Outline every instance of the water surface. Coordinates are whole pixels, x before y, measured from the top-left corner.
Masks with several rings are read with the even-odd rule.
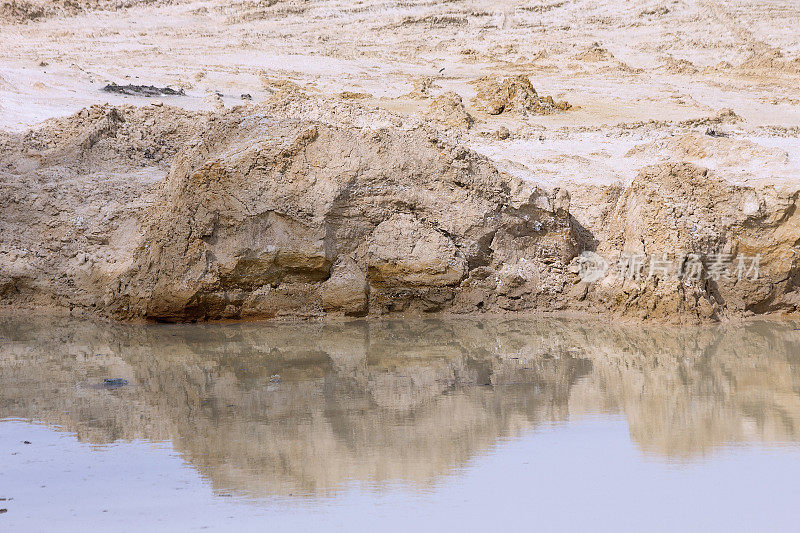
[[[791,324],[766,322],[696,328],[621,326],[572,320],[534,319],[272,324],[129,326],[50,318],[0,319],[0,499],[0,531],[79,531],[85,523],[131,531],[218,530],[474,530],[501,527],[543,531],[614,530],[797,531],[800,495],[800,333]]]

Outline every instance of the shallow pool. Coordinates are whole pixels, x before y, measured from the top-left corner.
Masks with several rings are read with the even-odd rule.
[[[796,531],[800,513],[800,334],[791,323],[764,322],[696,328],[621,326],[579,320],[519,319],[353,322],[342,323],[131,326],[41,317],[0,319],[0,505],[0,531],[83,531],[87,527],[136,531],[229,530],[243,531],[306,530],[425,531],[516,529],[550,531],[600,530],[617,531]]]

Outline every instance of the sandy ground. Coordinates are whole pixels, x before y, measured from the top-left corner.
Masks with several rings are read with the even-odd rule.
[[[787,0],[635,2],[573,0],[537,2],[405,2],[377,0],[359,2],[262,0],[230,3],[202,1],[168,3],[128,2],[130,8],[104,2],[37,11],[37,3],[3,4],[0,21],[0,129],[19,131],[50,117],[67,115],[96,102],[148,104],[147,97],[112,95],[101,90],[107,83],[167,85],[186,90],[186,96],[164,97],[166,102],[193,110],[261,101],[284,82],[294,82],[310,93],[334,94],[346,91],[365,105],[381,107],[416,118],[422,117],[432,98],[449,90],[459,94],[476,123],[460,139],[512,174],[547,184],[628,182],[643,165],[675,158],[696,161],[735,181],[794,179],[800,169],[800,45],[800,4]],[[498,78],[526,74],[539,93],[570,102],[571,110],[547,115],[488,115],[473,104],[476,79],[487,76]],[[728,108],[741,120],[709,120]],[[511,133],[502,141],[494,133],[503,126]],[[724,145],[708,134],[727,135]]]

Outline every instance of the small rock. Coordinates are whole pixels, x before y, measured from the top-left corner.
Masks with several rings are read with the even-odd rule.
[[[183,89],[173,89],[169,87],[165,87],[161,88],[153,86],[139,85],[127,84],[129,85],[117,85],[116,83],[112,83],[105,86],[102,90],[106,92],[117,93],[132,96],[141,96],[150,97],[163,95],[178,96],[185,96],[185,93]]]
[[[103,384],[104,387],[114,389],[119,388],[128,384],[128,381],[122,378],[105,378]]]
[[[252,100],[252,96],[251,95],[247,93],[244,93],[239,97],[243,100]]]
[[[726,137],[728,136],[725,132],[720,130],[716,128],[710,127],[711,128],[707,128],[705,133],[707,136],[716,137]]]

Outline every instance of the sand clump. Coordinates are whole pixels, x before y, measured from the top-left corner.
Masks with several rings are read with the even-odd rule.
[[[502,113],[513,113],[539,115],[544,115],[568,110],[572,107],[567,101],[556,101],[550,96],[540,97],[527,76],[520,75],[499,80],[491,77],[484,77],[473,82],[478,92],[472,103],[480,109],[490,115],[498,115]]]
[[[793,247],[800,232],[800,218],[795,212],[797,191],[777,190],[771,187],[757,188],[732,185],[706,169],[689,163],[655,165],[644,169],[622,195],[609,219],[606,237],[597,249],[608,258],[619,252],[647,254],[653,257],[686,257],[690,254],[703,254],[703,250],[731,254],[760,255],[760,267],[757,279],[725,276],[684,279],[649,274],[637,280],[605,278],[589,288],[588,299],[597,298],[622,314],[644,319],[683,321],[718,319],[723,316],[741,316],[795,308],[798,302],[797,279],[798,265]],[[703,269],[710,269],[713,253],[703,257]]]
[[[701,71],[697,66],[690,61],[685,59],[677,59],[672,56],[666,56],[661,68],[667,72],[673,74],[687,74],[691,75],[696,74]]]
[[[433,99],[427,111],[425,116],[434,121],[447,127],[466,129],[470,128],[474,121],[473,117],[468,113],[464,106],[461,96],[454,92],[449,91]]]
[[[0,297],[5,306],[56,307],[120,318],[172,321],[339,315],[376,316],[394,313],[458,313],[577,310],[687,323],[759,312],[792,311],[800,302],[795,284],[796,265],[790,250],[800,233],[794,210],[798,191],[731,185],[706,169],[686,163],[662,163],[646,169],[618,195],[605,195],[601,189],[594,203],[606,207],[604,218],[585,227],[575,219],[568,190],[541,187],[498,171],[491,162],[428,125],[404,122],[389,112],[370,110],[353,101],[312,97],[288,84],[264,103],[206,113],[188,112],[168,106],[96,106],[63,119],[51,120],[31,132],[0,136],[0,178],[7,194],[0,202],[0,221],[5,229],[0,246]],[[573,268],[582,250],[593,249],[610,256],[621,251],[708,253],[722,248],[763,254],[761,279],[729,284],[700,281],[691,287],[668,280],[605,280],[588,286]],[[628,156],[640,158],[671,152],[679,159],[720,159],[727,151],[743,152],[742,141],[687,136],[671,147],[643,145]],[[456,94],[444,95],[448,102],[460,102]]]
[[[429,76],[422,76],[420,77],[416,77],[412,82],[412,90],[404,96],[407,98],[418,99],[426,99],[431,97],[431,90],[442,88],[436,84],[434,78]]]
[[[279,109],[328,106],[327,102],[310,103],[306,97],[284,96],[254,114],[226,113],[216,127],[205,130],[175,159],[152,223],[143,237],[148,246],[138,248],[130,269],[108,295],[108,310],[117,316],[171,320],[316,315],[339,312],[373,314],[421,312],[522,304],[496,293],[493,272],[523,263],[526,277],[515,288],[517,294],[540,290],[533,278],[564,269],[575,248],[566,211],[545,192],[502,175],[476,154],[438,139],[433,129],[360,128],[336,112],[337,122],[287,118]],[[535,297],[522,305],[533,305]]]
[[[579,54],[576,58],[582,61],[597,62],[603,62],[616,61],[615,56],[607,49],[603,47],[598,43],[594,43],[588,48]]]
[[[111,11],[150,4],[159,3],[167,3],[171,0],[54,0],[50,1],[42,0],[11,0],[0,3],[0,22],[6,22],[14,24],[24,24],[61,16],[74,16],[87,11]]]

